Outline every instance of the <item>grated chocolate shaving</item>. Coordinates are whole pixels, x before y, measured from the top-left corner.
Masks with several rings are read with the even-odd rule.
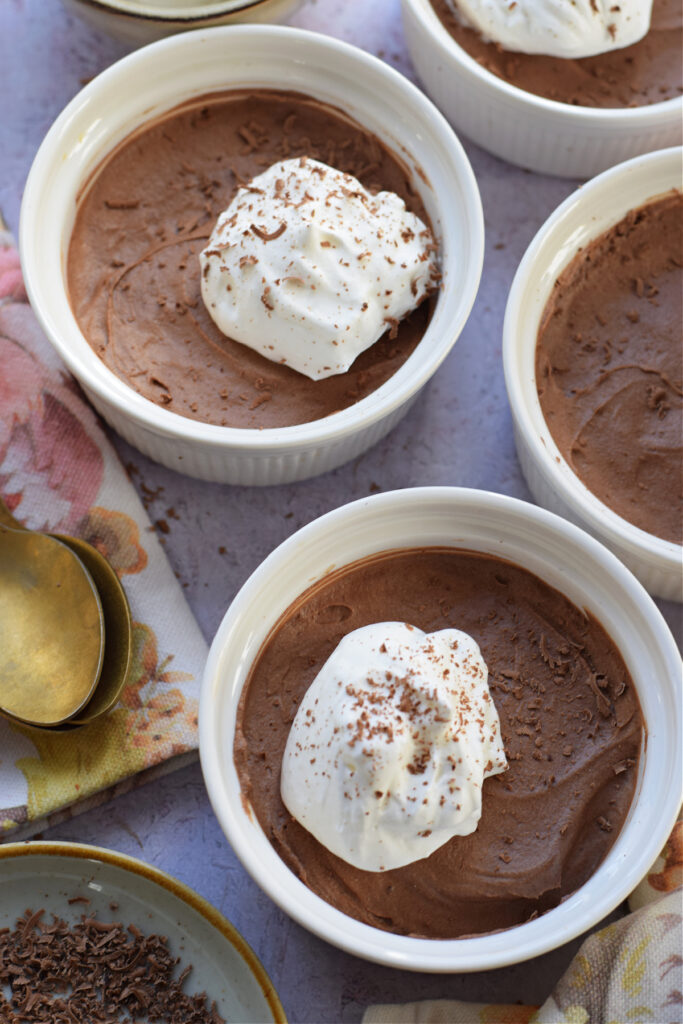
[[[78,924],[70,925],[53,914],[50,924],[43,920],[45,910],[33,911],[29,909],[17,921],[14,929],[0,929],[0,1020],[5,1024],[114,1024],[162,1022],[166,1024],[227,1024],[213,1003],[209,1008],[205,992],[190,996],[181,989],[192,967],[187,966],[175,977],[180,961],[171,955],[165,936],[144,934],[132,924],[127,927],[118,922],[106,923],[84,914]]]
[[[283,234],[286,229],[287,225],[285,221],[282,221],[279,227],[271,233],[269,233],[255,224],[250,225],[252,232],[265,242],[275,240]]]

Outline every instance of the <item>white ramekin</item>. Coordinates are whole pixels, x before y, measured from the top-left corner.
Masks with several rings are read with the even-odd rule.
[[[576,255],[577,251],[625,216],[628,211],[673,188],[681,188],[682,150],[676,147],[632,159],[606,172],[580,188],[556,209],[534,238],[521,261],[509,293],[503,331],[503,358],[506,384],[513,420],[516,445],[522,470],[536,502],[568,518],[597,536],[620,557],[653,595],[683,601],[683,547],[647,533],[622,518],[589,491],[562,456],[543,417],[536,386],[535,367],[536,342],[541,317],[557,277]]]
[[[299,6],[302,0],[203,0],[153,0],[63,0],[66,6],[87,23],[121,41],[135,45],[146,44],[174,33],[225,24],[275,22],[286,17]]]
[[[458,130],[486,149],[514,164],[540,172],[565,177],[590,177],[632,156],[680,143],[682,139],[683,97],[637,108],[603,109],[574,106],[537,96],[509,84],[481,66],[458,45],[437,16],[428,0],[402,0],[404,30],[410,54],[418,75],[434,101]]]
[[[244,866],[266,893],[300,924],[345,951],[394,967],[431,972],[487,970],[531,958],[561,945],[601,920],[627,896],[653,863],[677,815],[681,797],[681,665],[676,645],[657,607],[631,573],[609,551],[583,531],[551,513],[515,499],[480,491],[443,487],[388,492],[346,505],[309,524],[280,545],[247,580],[225,615],[210,650],[200,697],[200,756],[207,789],[220,825]],[[282,862],[243,800],[232,754],[236,712],[244,681],[261,645],[278,618],[305,589],[332,570],[382,550],[444,545],[489,553],[527,568],[598,618],[618,646],[636,685],[647,730],[634,800],[626,822],[610,853],[589,881],[563,903],[537,919],[505,931],[468,939],[432,940],[395,935],[360,923],[335,909],[309,890]]]
[[[129,442],[162,464],[203,479],[240,484],[276,484],[317,475],[355,457],[386,434],[394,426],[451,349],[466,322],[477,290],[483,261],[483,217],[477,185],[467,157],[447,122],[417,88],[386,64],[352,46],[315,33],[272,26],[231,26],[177,35],[144,48],[118,62],[87,85],[62,112],[41,145],[28,178],[21,211],[20,248],[28,295],[47,335],[102,416]],[[68,301],[65,262],[79,192],[103,158],[130,130],[189,98],[216,90],[248,87],[284,88],[309,95],[341,108],[398,153],[410,170],[440,243],[443,283],[428,330],[410,357],[386,383],[356,405],[311,423],[275,429],[240,429],[200,423],[158,407],[129,388],[100,361],[82,335]]]

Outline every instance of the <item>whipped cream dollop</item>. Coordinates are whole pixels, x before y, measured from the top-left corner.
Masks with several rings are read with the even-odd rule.
[[[281,796],[290,813],[328,849],[352,865],[371,872],[397,868],[427,856],[453,837],[473,833],[481,817],[483,780],[507,768],[497,710],[488,689],[488,671],[476,642],[465,632],[450,628],[428,634],[404,622],[379,622],[346,634],[319,672],[300,703],[289,734],[282,765]]]
[[[347,371],[358,355],[391,330],[434,289],[438,274],[433,260],[435,245],[431,232],[394,192],[385,191],[372,195],[356,178],[308,157],[279,161],[238,190],[229,206],[219,217],[207,245],[200,255],[202,296],[209,314],[222,332],[275,362],[285,364],[315,380]]]
[[[496,43],[511,51],[568,58],[584,58],[632,45],[644,37],[649,30],[653,0],[511,0],[446,0],[454,12],[479,31],[487,41]]]

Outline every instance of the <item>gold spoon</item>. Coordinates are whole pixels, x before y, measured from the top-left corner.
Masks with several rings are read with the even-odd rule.
[[[104,620],[100,599],[89,573],[70,549],[55,538],[9,527],[3,521],[0,525],[0,709],[21,720],[44,726],[56,725],[79,711],[90,699],[99,677],[104,655]]]
[[[95,584],[102,603],[105,627],[105,648],[101,673],[94,692],[86,705],[62,727],[85,724],[104,714],[115,705],[129,678],[133,651],[131,614],[126,594],[117,574],[105,557],[92,545],[78,538],[58,535],[60,541],[70,547],[86,566]]]
[[[132,629],[127,598],[116,573],[104,557],[92,545],[73,537],[32,533],[19,524],[0,500],[0,709],[6,716],[40,727],[69,728],[92,720],[113,707],[128,679],[132,658]],[[38,631],[42,642],[35,642]]]

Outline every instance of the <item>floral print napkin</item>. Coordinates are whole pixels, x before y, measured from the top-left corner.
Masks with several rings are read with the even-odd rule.
[[[198,689],[208,649],[132,485],[94,412],[40,330],[26,299],[17,252],[8,233],[0,231],[0,495],[14,516],[28,528],[78,536],[97,546],[115,568],[127,592],[134,624],[134,664],[131,680],[114,710],[90,725],[63,733],[39,731],[0,720],[0,840],[24,839],[44,827],[133,787],[150,775],[173,769],[196,754]]]
[[[680,816],[659,858],[628,900],[631,913],[587,938],[548,998],[541,1007],[517,1004],[479,1004],[440,1000],[397,1005],[380,1005],[367,1008],[362,1024],[647,1024],[678,1024],[683,1018],[683,822]]]

